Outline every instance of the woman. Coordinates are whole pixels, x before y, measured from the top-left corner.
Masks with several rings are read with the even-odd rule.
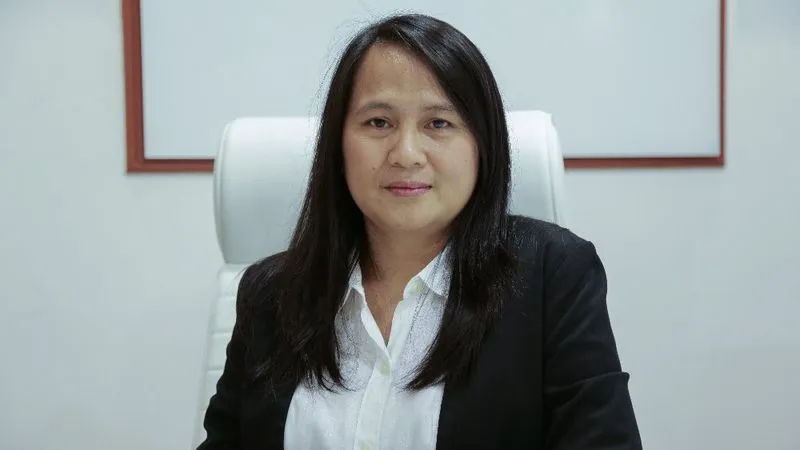
[[[564,229],[534,219],[509,215],[510,155],[504,108],[493,75],[479,51],[465,36],[444,22],[420,14],[391,17],[363,30],[350,42],[336,68],[324,109],[306,199],[288,250],[247,268],[239,287],[236,324],[228,347],[226,365],[205,415],[206,440],[199,449],[603,449],[642,448],[627,388],[628,375],[621,370],[605,304],[606,282],[603,267],[592,245]]]

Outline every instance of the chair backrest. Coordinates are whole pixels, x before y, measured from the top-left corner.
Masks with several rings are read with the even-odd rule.
[[[214,209],[217,237],[225,262],[219,274],[219,296],[211,310],[209,335],[199,413],[201,419],[225,363],[225,350],[235,319],[235,298],[241,272],[249,265],[264,257],[285,250],[302,206],[312,160],[318,122],[316,118],[280,117],[253,117],[233,120],[224,131],[214,170]],[[562,198],[563,160],[557,133],[549,114],[539,111],[514,111],[507,114],[512,154],[512,177],[511,212],[560,224],[564,223]],[[198,420],[196,444],[204,437],[204,431]]]

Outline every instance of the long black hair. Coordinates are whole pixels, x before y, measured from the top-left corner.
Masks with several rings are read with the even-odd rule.
[[[346,184],[342,146],[344,122],[350,101],[355,75],[367,51],[378,42],[400,45],[426,63],[474,136],[479,152],[478,177],[472,196],[451,225],[449,240],[452,271],[450,289],[440,329],[435,341],[407,388],[418,389],[441,382],[458,382],[468,376],[486,334],[499,315],[510,285],[513,260],[508,245],[508,207],[511,175],[509,142],[505,112],[495,79],[484,57],[468,38],[449,24],[426,15],[412,14],[391,16],[361,30],[347,45],[334,71],[321,119],[315,154],[302,210],[287,252],[251,267],[251,280],[240,287],[240,296],[253,306],[242,310],[242,323],[265,322],[264,312],[269,314],[270,350],[256,357],[254,377],[264,379],[272,389],[292,388],[301,381],[313,381],[329,389],[344,385],[337,363],[339,349],[334,320],[347,289],[349,278],[361,255],[369,256],[363,215],[353,200]]]

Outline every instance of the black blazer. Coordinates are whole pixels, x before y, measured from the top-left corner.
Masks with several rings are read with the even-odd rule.
[[[484,343],[475,368],[468,382],[462,385],[445,385],[437,439],[437,449],[508,449],[605,450],[638,449],[642,447],[627,384],[629,377],[621,368],[607,310],[605,272],[592,244],[555,225],[523,217],[512,216],[513,249],[520,262],[516,276],[522,289],[505,303],[502,318],[497,322]],[[204,423],[208,438],[199,446],[201,450],[262,450],[283,448],[284,425],[293,392],[285,392],[271,399],[243,382],[242,375],[248,362],[244,349],[250,345],[263,350],[266,343],[257,333],[237,333],[235,329],[228,347],[225,368],[207,408]],[[243,276],[243,285],[252,274],[249,269]],[[268,258],[263,264],[275,264],[276,258]],[[248,299],[237,298],[238,309]]]

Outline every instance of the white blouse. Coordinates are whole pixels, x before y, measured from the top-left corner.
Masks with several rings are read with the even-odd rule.
[[[408,282],[396,308],[387,346],[366,303],[361,273],[358,265],[350,280],[348,292],[337,315],[335,324],[342,351],[339,364],[347,391],[337,387],[335,393],[302,383],[295,391],[290,405],[284,430],[284,445],[287,450],[332,449],[376,450],[381,449],[409,449],[418,450],[435,449],[439,416],[444,387],[442,383],[417,391],[408,391],[403,388],[412,378],[434,340],[439,329],[448,292],[451,270],[445,250]]]

